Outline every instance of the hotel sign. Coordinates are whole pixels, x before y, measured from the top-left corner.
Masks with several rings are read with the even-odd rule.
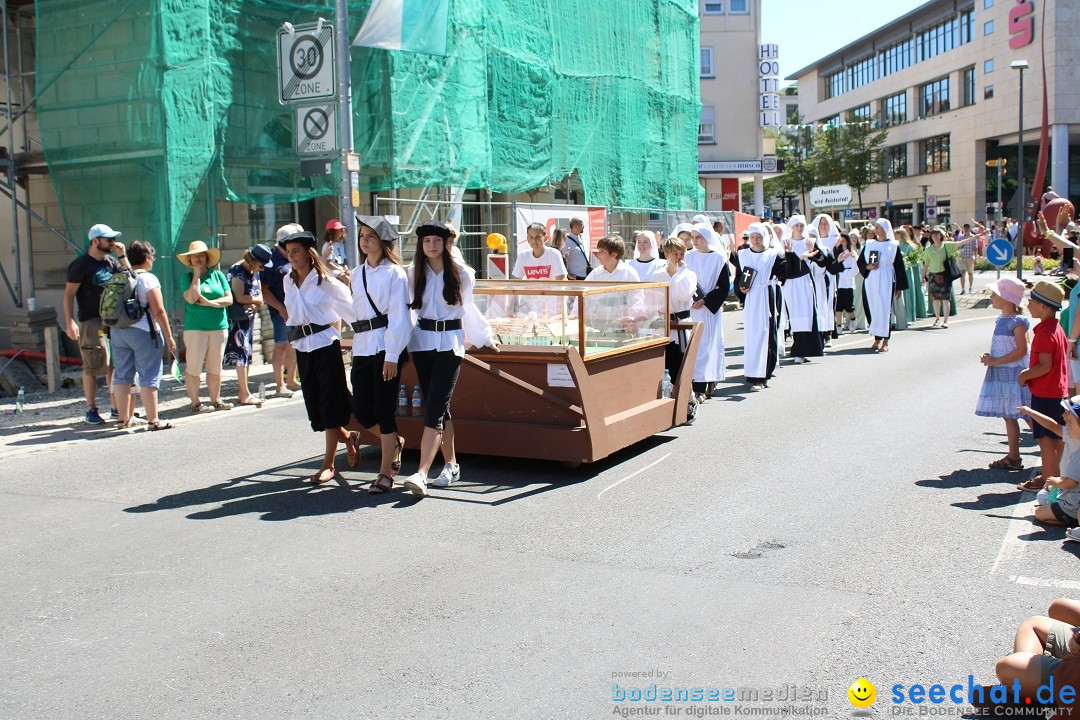
[[[758,68],[759,72],[759,119],[761,127],[780,127],[780,121],[778,44],[764,44],[759,46]]]
[[[1030,0],[1017,0],[1016,6],[1009,11],[1009,31],[1010,39],[1009,44],[1010,48],[1015,50],[1025,47],[1033,42],[1035,33],[1034,3]]]

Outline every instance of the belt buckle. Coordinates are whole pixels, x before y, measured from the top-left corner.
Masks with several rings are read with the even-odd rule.
[[[301,333],[305,338],[313,334],[310,323],[306,323],[300,326]]]
[[[435,323],[436,328],[435,331],[438,332],[445,332],[446,328],[444,320],[436,320]]]

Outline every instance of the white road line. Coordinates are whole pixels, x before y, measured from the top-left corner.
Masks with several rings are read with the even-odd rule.
[[[998,574],[1004,564],[1009,560],[1022,554],[1025,545],[1018,537],[1023,533],[1031,530],[1032,524],[1026,517],[1031,514],[1031,499],[1025,499],[1017,503],[1014,509],[996,559],[990,571],[991,576]]]
[[[637,475],[657,465],[667,459],[672,454],[670,452],[647,466],[641,468],[622,479],[609,486],[600,492],[597,496],[597,500],[606,492],[623,483],[631,479]]]
[[[1080,589],[1080,581],[1055,579],[1057,578],[1045,579],[1034,578],[1023,576],[1011,576],[1009,581],[1022,585],[1040,587],[1050,587],[1074,590]]]

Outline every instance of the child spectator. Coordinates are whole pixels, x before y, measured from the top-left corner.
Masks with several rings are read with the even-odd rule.
[[[1023,360],[1028,354],[1027,334],[1030,324],[1022,315],[1020,306],[1023,301],[1024,287],[1022,281],[1009,277],[1004,277],[989,285],[992,306],[1001,313],[996,321],[990,351],[981,355],[980,362],[987,367],[976,409],[976,416],[1003,418],[1006,426],[1009,450],[1006,456],[990,463],[989,468],[1018,471],[1023,468],[1019,447],[1020,433],[1018,407],[1029,403],[1030,393],[1018,384],[1018,377],[1023,368]]]
[[[1036,275],[1044,275],[1045,273],[1044,262],[1041,250],[1037,250],[1033,262],[1033,273]]]
[[[1041,685],[1049,686],[1052,678],[1062,678],[1058,671],[1064,660],[1067,665],[1074,664],[1080,651],[1080,637],[1073,630],[1074,626],[1080,625],[1080,602],[1062,597],[1051,602],[1047,616],[1033,616],[1026,619],[1016,633],[1014,641],[1014,652],[997,662],[995,670],[999,682],[1011,688],[1015,680],[1020,682],[1021,703],[1024,697],[1033,698]],[[1068,683],[1062,679],[1053,685],[1059,689]],[[978,705],[986,706],[988,698],[976,696],[980,701]]]
[[[610,282],[637,282],[641,280],[636,271],[626,263],[622,259],[626,252],[625,243],[621,236],[615,235],[602,238],[598,241],[597,246],[596,256],[599,261],[599,267],[594,268],[585,279],[589,281]]]
[[[1041,281],[1030,291],[1029,310],[1033,318],[1040,321],[1034,330],[1029,367],[1018,375],[1018,383],[1031,391],[1031,409],[1050,418],[1058,425],[1063,424],[1061,400],[1067,397],[1065,357],[1066,337],[1055,317],[1064,300],[1064,293],[1060,286],[1046,281]],[[1045,478],[1058,476],[1062,445],[1061,437],[1039,423],[1033,427],[1033,435],[1040,446],[1042,473],[1017,486],[1023,490],[1037,491],[1043,488]]]
[[[532,223],[527,228],[527,242],[531,252],[519,253],[511,276],[517,279],[540,280],[565,280],[567,274],[561,251],[546,246],[547,232],[545,226],[539,223]]]

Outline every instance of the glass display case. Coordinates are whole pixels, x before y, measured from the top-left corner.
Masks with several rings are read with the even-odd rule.
[[[667,344],[669,335],[668,287],[665,283],[610,283],[575,281],[548,282],[532,281],[478,280],[474,289],[474,298],[479,311],[490,323],[499,346],[559,346],[576,348],[583,359],[590,359],[632,348],[658,343]]]

